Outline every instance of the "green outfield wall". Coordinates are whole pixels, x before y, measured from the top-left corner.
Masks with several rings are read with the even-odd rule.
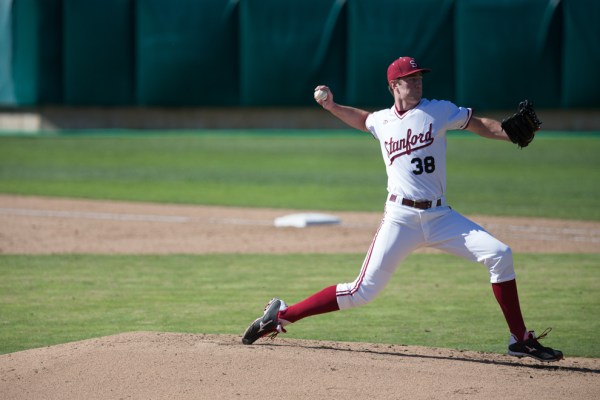
[[[0,0],[0,107],[61,106],[141,107],[302,107],[312,104],[311,89],[321,83],[331,86],[337,101],[365,107],[387,106],[391,99],[386,90],[385,69],[394,58],[409,54],[434,71],[426,77],[425,97],[447,99],[479,109],[512,109],[522,98],[530,98],[540,108],[600,108],[600,1],[592,0],[101,0]]]

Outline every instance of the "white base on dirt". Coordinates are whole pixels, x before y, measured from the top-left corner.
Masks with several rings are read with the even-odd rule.
[[[275,227],[291,227],[302,228],[315,225],[322,225],[339,224],[341,221],[337,216],[318,213],[297,213],[275,218],[274,223]]]

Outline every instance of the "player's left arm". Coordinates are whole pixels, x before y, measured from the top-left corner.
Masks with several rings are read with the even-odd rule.
[[[470,120],[468,124],[465,129],[485,138],[509,141],[511,140],[509,138],[502,128],[501,123],[495,119],[477,117],[473,116]]]

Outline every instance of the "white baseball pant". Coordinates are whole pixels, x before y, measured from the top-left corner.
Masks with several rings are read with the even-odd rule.
[[[422,247],[431,247],[483,264],[488,268],[491,282],[498,283],[515,279],[512,252],[509,247],[495,238],[480,226],[445,205],[424,210],[404,206],[396,202],[387,201],[381,225],[375,235],[358,276],[353,282],[338,284],[336,292],[338,305],[343,310],[363,305],[373,300],[384,288],[400,263],[413,251]]]

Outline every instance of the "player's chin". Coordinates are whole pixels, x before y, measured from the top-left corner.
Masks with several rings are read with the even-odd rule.
[[[417,103],[421,101],[422,97],[422,95],[418,94],[413,94],[415,95],[411,96],[412,100]]]

